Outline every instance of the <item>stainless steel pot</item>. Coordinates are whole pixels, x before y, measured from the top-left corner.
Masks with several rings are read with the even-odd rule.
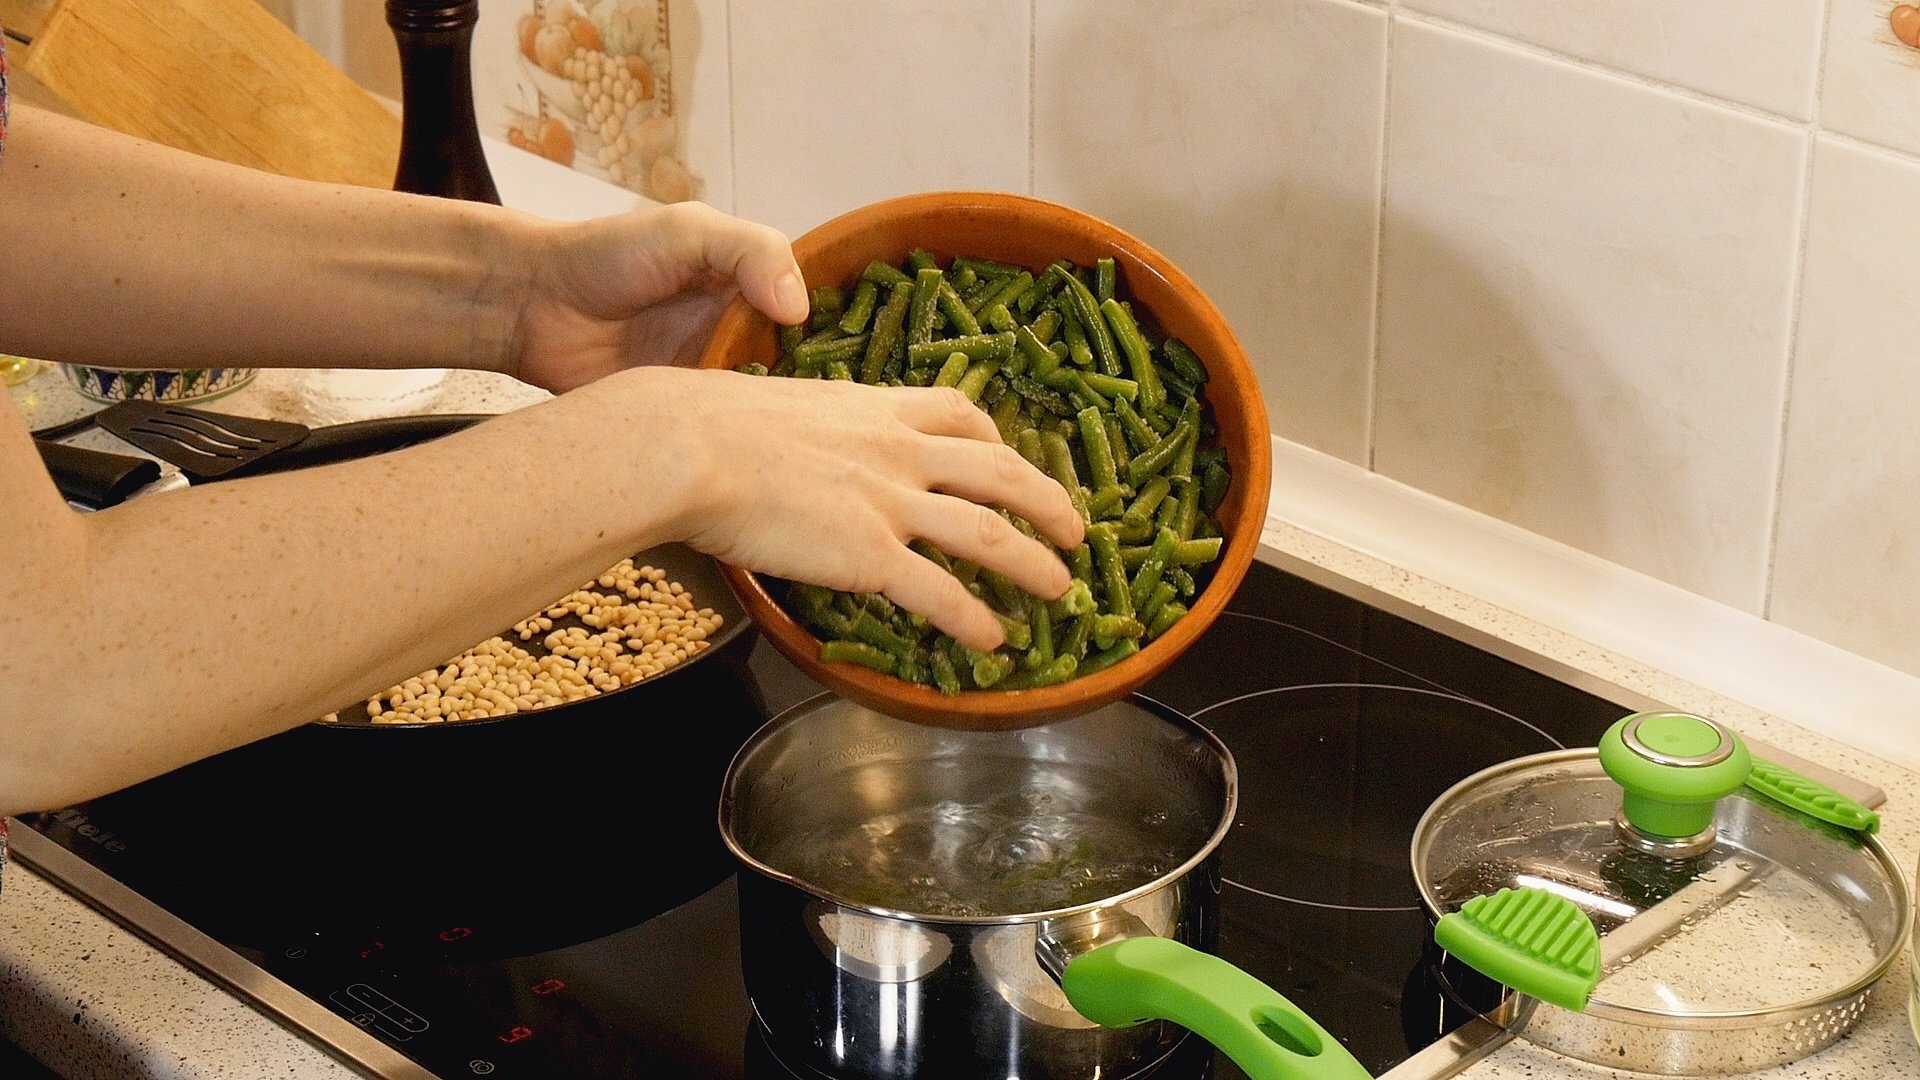
[[[1360,1080],[1368,1075],[1339,1042],[1277,993],[1214,955],[1220,886],[1217,848],[1234,818],[1237,779],[1228,749],[1199,725],[1137,695],[1075,719],[1013,732],[966,732],[902,722],[824,694],[776,717],[743,748],[727,774],[720,810],[720,831],[745,870],[739,875],[743,971],[752,1006],[784,1059],[838,1077],[877,1080],[943,1075],[1030,1080],[1132,1077],[1159,1065],[1193,1031],[1215,1043],[1256,1079]],[[1166,864],[1116,870],[1059,855],[1062,848],[1103,850],[1114,828],[1139,828],[1141,840],[1117,843],[1119,851],[1176,850]],[[888,858],[845,859],[840,844],[883,833]],[[981,866],[995,887],[951,879],[955,867]],[[976,807],[1026,807],[996,822],[973,815]],[[1066,899],[1042,910],[1020,910],[1020,900],[1044,894]],[[910,869],[907,849],[927,856],[940,874]],[[1081,807],[1099,807],[1078,834]],[[978,897],[1006,897],[1010,913]]]

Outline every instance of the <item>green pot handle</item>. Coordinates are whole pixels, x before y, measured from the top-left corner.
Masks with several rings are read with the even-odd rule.
[[[1059,980],[1070,1003],[1086,1018],[1107,1027],[1126,1027],[1161,1018],[1186,1027],[1225,1053],[1254,1080],[1373,1080],[1368,1072],[1339,1041],[1279,993],[1225,960],[1164,937],[1133,937],[1094,949],[1071,960]]]

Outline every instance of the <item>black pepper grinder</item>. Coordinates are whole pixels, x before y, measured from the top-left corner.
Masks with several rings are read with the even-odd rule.
[[[477,125],[471,78],[471,41],[478,14],[478,0],[386,0],[386,17],[398,43],[403,87],[401,149],[393,188],[400,191],[499,204],[500,198],[484,156]]]

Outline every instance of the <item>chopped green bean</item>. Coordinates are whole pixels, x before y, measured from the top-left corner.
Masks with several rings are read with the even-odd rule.
[[[883,286],[893,287],[912,284],[914,279],[894,266],[882,261],[874,260],[869,263],[862,273],[861,279]]]
[[[919,270],[916,278],[906,323],[906,340],[909,347],[915,344],[923,344],[932,340],[934,318],[937,313],[937,297],[944,279],[937,267]]]
[[[954,258],[953,265],[956,269],[968,269],[983,277],[1002,277],[1026,272],[1020,267],[989,259],[965,255]]]
[[[1166,400],[1166,395],[1146,342],[1127,308],[1113,298],[1102,303],[1100,309],[1119,347],[1125,354],[1134,379],[1139,385],[1138,401],[1142,409],[1153,410]],[[1118,370],[1108,373],[1118,375]]]
[[[1207,465],[1201,480],[1201,507],[1208,514],[1214,514],[1223,502],[1230,485],[1230,474],[1224,466],[1216,462]]]
[[[1081,325],[1098,370],[1107,375],[1120,376],[1123,370],[1113,337],[1096,301],[1087,286],[1076,277],[1069,275],[1066,280],[1066,290],[1071,312]],[[1136,380],[1145,381],[1136,373]]]
[[[1073,677],[1078,665],[1077,657],[1071,655],[1058,655],[1046,667],[1013,671],[997,681],[997,685],[1004,690],[1033,689],[1060,684]]]
[[[1163,606],[1148,629],[1149,638],[1159,638],[1175,623],[1187,614],[1187,607],[1178,601],[1172,601]]]
[[[908,345],[908,366],[915,367],[937,363],[954,353],[962,354],[969,360],[991,359],[1004,361],[1014,353],[1015,337],[1014,333],[991,333],[955,337]]]
[[[1177,585],[1170,579],[1164,579],[1154,587],[1145,604],[1140,605],[1138,619],[1150,627],[1158,613],[1165,604],[1174,600],[1177,594]]]
[[[794,349],[794,359],[797,367],[802,370],[818,370],[830,362],[836,360],[847,362],[861,355],[869,338],[865,333],[824,341],[808,340]]]
[[[1193,566],[1211,563],[1219,557],[1223,541],[1220,537],[1179,541],[1174,547],[1170,561],[1174,566]]]
[[[1161,582],[1166,568],[1171,560],[1178,541],[1173,530],[1164,528],[1158,531],[1146,557],[1139,567],[1131,583],[1130,597],[1136,609],[1143,606],[1155,587]]]
[[[1110,524],[1100,523],[1087,527],[1088,541],[1093,550],[1096,564],[1105,593],[1107,613],[1130,615],[1134,613],[1130,585],[1119,555],[1116,532]]]
[[[957,695],[962,689],[959,677],[955,669],[951,658],[946,650],[938,648],[931,650],[929,665],[935,686],[942,694]]]
[[[1173,369],[1186,381],[1197,386],[1206,383],[1208,376],[1204,367],[1190,349],[1177,338],[1169,338],[1162,344],[1162,353]]]
[[[1176,455],[1192,436],[1192,428],[1177,427],[1150,448],[1134,457],[1130,463],[1128,479],[1137,488],[1143,486],[1149,478],[1166,470]]]
[[[917,273],[927,269],[940,270],[938,263],[932,254],[924,249],[916,247],[909,252],[906,258],[907,265]]]
[[[862,280],[857,287],[853,297],[839,323],[840,329],[847,334],[856,334],[866,329],[867,325],[873,314],[878,296],[878,287],[874,282]]]
[[[837,313],[843,311],[846,305],[846,293],[838,286],[822,286],[811,289],[809,294],[810,308],[815,311],[825,310]]]
[[[1085,521],[1091,521],[1086,495],[1079,482],[1070,447],[1065,437],[1055,430],[1041,434],[1042,449],[1048,472],[1066,491],[1075,509]],[[1017,391],[1020,380],[1014,380]]]
[[[1078,674],[1085,675],[1103,670],[1126,659],[1139,651],[1139,642],[1131,638],[1124,638],[1115,642],[1110,646],[1090,656],[1080,665]]]
[[[873,326],[860,370],[860,381],[867,383],[878,382],[886,370],[889,359],[896,348],[902,344],[904,326],[913,293],[913,287],[904,281],[890,287],[887,299],[873,319]]]
[[[1115,260],[1111,257],[1102,257],[1096,260],[1094,276],[1095,283],[1094,292],[1096,300],[1103,303],[1114,298],[1116,287],[1116,269]]]
[[[951,283],[943,278],[937,287],[936,300],[941,313],[947,318],[950,327],[957,330],[959,334],[967,336],[978,335],[980,331],[979,323],[960,297]]]
[[[820,648],[820,659],[826,662],[848,662],[862,665],[884,673],[893,674],[898,663],[895,656],[866,642],[836,639],[823,642]]]
[[[957,350],[950,353],[941,367],[932,384],[937,387],[956,387],[965,374],[971,362],[965,353]],[[942,342],[934,344],[946,344]]]

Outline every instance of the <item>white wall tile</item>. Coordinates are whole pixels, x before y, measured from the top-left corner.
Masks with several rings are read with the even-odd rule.
[[[535,134],[549,120],[566,127],[572,140],[571,167],[653,198],[670,201],[687,193],[726,209],[731,203],[727,87],[726,0],[658,0],[614,6],[577,0],[503,0],[484,3],[472,46],[476,107],[483,133],[506,140],[513,129]],[[618,177],[600,159],[601,138],[586,121],[579,88],[572,80],[546,69],[522,52],[521,22],[531,17],[559,22],[570,13],[594,28],[581,34],[588,43],[599,35],[602,53],[637,52],[656,77],[654,97],[625,111],[628,150],[619,156]]]
[[[1920,49],[1905,44],[1894,34],[1889,17],[1898,5],[1891,0],[1831,0],[1821,99],[1821,126],[1909,152],[1920,153]]]
[[[1816,154],[1800,321],[1790,394],[1771,612],[1774,620],[1868,657],[1920,675],[1920,362],[1916,362],[1914,284],[1920,277],[1920,178],[1920,163],[1823,139]]]
[[[1336,0],[1195,0],[1177,5],[1115,4],[1081,0],[1043,0],[1035,27],[1034,193],[1092,212],[1143,238],[1188,272],[1222,310],[1259,369],[1275,433],[1355,462],[1364,461],[1386,33],[1385,12]]]
[[[1405,21],[1396,28],[1386,187],[1374,466],[1387,475],[1743,609],[1760,610],[1776,461],[1805,137],[1799,130],[1449,31]]]
[[[955,189],[1028,190],[1028,151],[1030,18],[1028,0],[978,0],[965,4],[904,4],[873,0],[733,0],[731,14],[736,212],[796,235],[846,210],[884,198],[917,191]]]
[[[1544,2],[1540,0],[1401,0],[1402,7],[1437,14],[1520,40],[1655,79],[1802,119],[1811,114],[1823,0],[1580,0],[1576,2]]]

